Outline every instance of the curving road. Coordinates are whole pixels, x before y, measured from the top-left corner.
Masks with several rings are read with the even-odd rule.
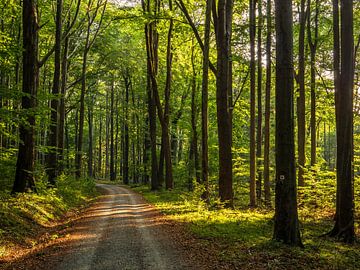
[[[105,194],[100,201],[88,210],[83,218],[79,219],[74,225],[69,232],[69,239],[71,243],[66,250],[62,250],[60,259],[58,259],[50,269],[63,270],[113,270],[117,269],[122,270],[144,270],[151,269],[155,270],[188,269],[196,269],[187,264],[184,253],[162,228],[163,225],[154,219],[157,215],[154,209],[144,202],[143,198],[139,195],[123,187],[108,185],[99,185]]]

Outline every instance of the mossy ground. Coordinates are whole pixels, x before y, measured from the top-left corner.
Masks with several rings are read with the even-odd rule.
[[[18,245],[27,247],[38,244],[36,238],[43,228],[52,226],[54,222],[59,220],[70,211],[88,204],[96,195],[95,182],[90,179],[76,179],[72,177],[60,176],[57,182],[57,188],[46,189],[46,184],[42,182],[37,182],[37,193],[29,193],[19,194],[15,196],[11,196],[9,190],[0,191],[0,258],[8,255],[8,251],[13,249]],[[56,233],[49,237],[53,238],[56,237]]]
[[[148,201],[153,204],[170,219],[184,224],[196,237],[202,239],[205,244],[216,244],[220,260],[225,260],[238,269],[360,269],[360,246],[358,242],[353,245],[348,245],[320,236],[330,230],[333,224],[332,217],[334,211],[321,208],[317,210],[307,207],[300,207],[299,214],[302,238],[305,248],[290,247],[271,240],[273,227],[273,210],[263,209],[248,209],[242,206],[235,210],[223,209],[218,206],[210,208],[196,198],[193,193],[184,193],[179,190],[152,192],[146,187],[134,187],[135,190],[143,194]]]

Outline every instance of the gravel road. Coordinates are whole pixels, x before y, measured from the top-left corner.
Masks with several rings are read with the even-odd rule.
[[[101,200],[87,211],[84,217],[77,221],[71,229],[69,238],[73,242],[51,269],[62,270],[134,270],[139,269],[143,270],[152,269],[156,270],[187,269],[196,269],[186,264],[186,259],[184,253],[174,241],[162,229],[162,224],[156,221],[155,217],[158,216],[154,208],[145,203],[141,196],[123,187],[108,185],[99,185],[105,195],[103,196]]]

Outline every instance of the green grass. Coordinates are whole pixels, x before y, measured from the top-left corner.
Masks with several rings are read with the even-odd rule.
[[[9,190],[1,191],[0,194],[0,257],[6,255],[9,247],[20,244],[33,245],[32,238],[36,236],[41,228],[48,227],[52,221],[56,221],[60,219],[70,210],[86,205],[90,200],[96,196],[95,182],[90,179],[77,179],[65,176],[61,176],[58,180],[56,188],[47,189],[45,183],[37,182],[38,193],[29,193],[19,194],[15,196],[11,196]]]
[[[240,269],[360,269],[360,244],[347,245],[319,236],[331,229],[332,223],[330,212],[323,209],[315,210],[304,207],[299,210],[302,237],[305,249],[286,246],[271,240],[273,227],[273,211],[262,209],[251,210],[244,207],[236,210],[224,209],[217,207],[209,210],[204,204],[197,199],[196,194],[184,193],[179,190],[168,191],[150,192],[147,187],[135,187],[134,190],[142,193],[149,202],[153,204],[170,219],[184,224],[196,237],[202,239],[205,245],[215,243],[220,259],[226,261]]]

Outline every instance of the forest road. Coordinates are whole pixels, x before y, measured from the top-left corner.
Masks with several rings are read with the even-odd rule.
[[[69,233],[69,237],[72,243],[62,253],[61,258],[57,258],[57,262],[53,262],[54,265],[47,269],[64,270],[145,270],[150,269],[154,270],[189,269],[196,269],[188,265],[185,254],[177,244],[169,236],[162,228],[163,225],[156,219],[159,215],[153,207],[147,204],[141,196],[126,188],[118,186],[99,184],[98,186],[102,191],[103,195],[99,201],[86,211],[85,215],[74,224]]]

